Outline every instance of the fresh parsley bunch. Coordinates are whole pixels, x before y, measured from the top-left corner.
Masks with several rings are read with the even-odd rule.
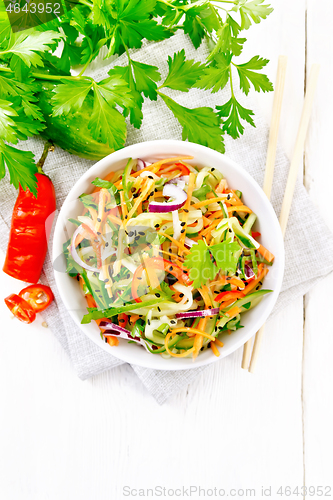
[[[33,154],[13,147],[21,140],[46,131],[45,113],[38,97],[43,90],[43,81],[54,84],[51,99],[51,118],[63,117],[65,126],[67,117],[76,113],[90,101],[93,105],[87,125],[92,140],[102,142],[112,149],[120,149],[126,141],[126,116],[134,127],[140,128],[143,119],[142,106],[144,99],[162,99],[182,126],[184,139],[203,144],[224,153],[224,133],[236,138],[244,133],[244,121],[254,126],[253,111],[245,107],[235,98],[235,79],[246,96],[252,86],[257,92],[273,90],[271,82],[261,71],[269,61],[257,55],[244,63],[235,62],[235,57],[240,56],[246,39],[240,35],[253,24],[265,19],[274,10],[262,0],[141,0],[79,0],[78,5],[60,18],[17,34],[12,33],[2,1],[0,15],[0,179],[4,177],[6,165],[12,185],[36,192],[35,166]],[[162,42],[180,30],[188,35],[197,49],[205,39],[211,49],[207,60],[200,63],[187,59],[183,49],[167,59],[169,73],[162,83],[159,67],[140,63],[140,50],[133,56],[131,49],[140,49],[144,40]],[[230,88],[230,100],[217,104],[215,109],[209,107],[187,108],[179,104],[162,91],[167,88],[186,93],[195,87],[216,92],[224,88],[228,83]],[[127,53],[128,65],[114,66],[100,83],[85,75],[85,70],[101,51],[108,57]],[[82,68],[78,75],[72,75],[72,69]]]

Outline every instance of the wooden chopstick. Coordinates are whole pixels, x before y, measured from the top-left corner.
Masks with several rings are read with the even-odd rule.
[[[289,172],[279,220],[283,236],[285,235],[289,215],[300,163],[303,154],[307,132],[311,115],[314,97],[317,85],[320,68],[319,64],[313,64],[311,69],[304,101],[302,114]],[[250,374],[254,372],[264,332],[264,324],[257,333],[255,339],[249,369]]]
[[[286,71],[288,58],[285,56],[279,56],[275,89],[272,114],[268,146],[264,180],[263,189],[269,200],[270,198],[273,180],[277,146],[280,123],[282,105],[285,83]],[[252,338],[244,344],[242,362],[241,367],[244,369],[248,369],[249,365],[250,355],[252,343]]]

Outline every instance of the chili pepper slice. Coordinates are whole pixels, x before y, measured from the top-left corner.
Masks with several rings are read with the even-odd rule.
[[[35,285],[31,285],[25,288],[20,291],[19,296],[25,300],[32,307],[35,312],[40,312],[46,309],[50,305],[54,298],[52,291],[48,286],[39,284]]]
[[[252,230],[252,234],[251,232],[253,238],[256,239],[256,238],[261,236],[261,233],[259,232],[253,232]]]
[[[163,269],[174,276],[179,280],[187,284],[191,284],[192,282],[187,274],[183,272],[181,268],[175,264],[165,259],[157,257],[153,257],[145,260],[145,266],[152,266],[158,269]],[[133,297],[136,302],[142,302],[138,295],[137,289],[140,283],[140,279],[145,267],[142,263],[134,272],[131,290]]]
[[[15,317],[24,323],[29,324],[34,321],[36,317],[36,313],[29,303],[17,294],[12,294],[7,297],[4,300],[7,306]]]
[[[190,172],[189,168],[184,165],[181,163],[176,163],[177,168],[181,171],[182,175],[189,175],[190,173]]]
[[[226,292],[222,292],[216,296],[214,300],[217,302],[226,301],[244,297],[245,295],[243,292],[239,291],[224,291]]]

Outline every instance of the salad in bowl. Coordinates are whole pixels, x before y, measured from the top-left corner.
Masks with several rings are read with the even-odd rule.
[[[273,249],[265,247],[261,241],[260,220],[251,206],[251,198],[212,160],[204,164],[191,154],[169,155],[157,154],[146,158],[134,155],[124,158],[108,171],[104,168],[91,180],[90,189],[86,178],[85,188],[68,219],[73,228],[71,236],[63,244],[67,274],[76,280],[80,295],[85,298],[87,307],[79,320],[83,328],[98,327],[100,339],[115,356],[124,344],[136,344],[130,348],[144,352],[146,356],[181,363],[180,358],[196,359],[195,367],[202,356],[220,357],[233,334],[244,343],[248,339],[239,335],[250,312],[267,300],[271,310],[281,285],[283,270],[283,247],[279,247],[278,278],[270,282],[276,285],[275,289],[266,286],[267,275],[275,267]],[[261,309],[259,321],[251,323],[259,327],[268,315],[267,308]],[[201,146],[186,144],[204,150],[208,149]],[[180,368],[191,367],[182,363]],[[60,292],[63,286],[59,278]],[[78,323],[77,310],[74,317]],[[275,294],[274,301],[268,298]]]

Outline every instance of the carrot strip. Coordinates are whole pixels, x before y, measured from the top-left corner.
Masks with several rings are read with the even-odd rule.
[[[214,286],[216,285],[220,286],[224,286],[229,283],[230,284],[236,285],[238,287],[242,289],[244,289],[244,282],[240,279],[236,277],[230,277],[224,276],[218,280],[214,281],[210,283],[210,286]]]
[[[260,266],[259,264],[258,269],[258,278],[252,281],[244,288],[243,293],[246,295],[257,286],[260,281],[265,277],[269,270],[268,268],[262,268],[259,272]]]
[[[147,195],[153,188],[154,184],[154,180],[149,180],[146,184],[140,195],[136,200],[132,208],[128,214],[128,220],[132,217],[135,212],[140,204],[141,203],[142,203]]]
[[[149,258],[147,259],[143,258],[143,262],[145,270],[147,274],[148,283],[151,287],[153,290],[157,288],[160,289],[160,283],[155,270],[154,266],[150,265],[149,264]]]
[[[196,203],[192,205],[192,208],[200,208],[214,203],[217,202],[225,201],[225,196],[221,197],[217,197],[209,199],[204,200]]]
[[[174,357],[178,357],[181,358],[186,356],[190,353],[194,351],[194,347],[179,354],[178,353],[174,353],[171,351],[170,350],[168,346],[169,339],[173,336],[174,336],[174,332],[172,331],[170,331],[166,336],[164,342],[165,348],[168,353],[169,354]]]
[[[209,218],[207,219],[212,220],[216,218],[219,218],[224,215],[222,211],[223,210],[219,210],[212,213],[212,214],[207,217]]]
[[[196,334],[194,341],[194,345],[195,349],[192,356],[194,361],[198,355],[203,344],[203,336],[199,334]],[[207,309],[208,309],[213,306],[212,305],[208,292],[208,288],[204,285],[201,289],[198,289],[198,290],[204,301],[206,310]],[[208,317],[204,317],[199,320],[198,326],[198,330],[203,331],[205,330],[208,319]]]
[[[183,232],[180,237],[180,242],[183,248],[185,248],[184,243],[185,243],[186,231],[187,224],[189,212],[189,208],[191,204],[191,199],[195,184],[195,175],[192,171],[189,175],[189,181],[187,193],[187,199],[184,206],[183,207],[183,217],[182,221],[183,225]],[[179,255],[182,256],[184,251],[180,246],[180,250]]]
[[[220,310],[224,309],[229,306],[233,304],[236,300],[237,299],[229,299],[231,300],[224,301],[220,303]]]
[[[193,156],[179,156],[181,157],[168,158],[160,160],[154,163],[148,167],[145,168],[150,169],[153,167],[158,167],[157,170],[159,170],[162,165],[168,163],[174,163],[177,161],[185,159],[193,159]],[[145,169],[143,169],[139,172],[141,172]]]
[[[131,324],[132,325],[136,324],[134,323],[141,317],[137,314],[131,314],[129,317],[129,321]]]
[[[215,337],[211,336],[211,335],[196,328],[186,327],[182,327],[180,328],[179,328],[171,330],[171,332],[175,334],[181,332],[186,332],[198,334],[211,340],[214,341]],[[203,318],[201,319],[205,319],[207,318]]]
[[[197,334],[195,335],[194,344],[194,351],[192,357],[194,361],[198,355],[203,344],[203,335],[201,334]],[[206,326],[208,318],[204,317],[205,318],[201,318],[198,324],[198,329],[201,333],[206,327]]]
[[[215,342],[211,342],[211,348],[215,356],[218,357],[220,356],[220,353],[215,344]]]
[[[182,249],[182,252],[185,252],[187,254],[191,253],[190,252],[185,246],[181,245],[181,243],[174,239],[174,238],[167,234],[162,232],[163,231],[159,231],[158,235],[159,234],[160,234],[164,236],[170,240],[173,243],[177,246]]]
[[[244,205],[235,205],[227,208],[228,213],[235,211],[239,211],[247,213],[252,213],[252,210],[248,207]]]
[[[107,339],[107,343],[111,346],[117,346],[119,345],[119,341],[117,337],[112,336],[108,336]]]
[[[215,344],[219,346],[219,347],[223,347],[224,346],[223,342],[221,342],[217,337],[215,340]]]
[[[225,313],[229,318],[230,319],[231,319],[237,316],[241,311],[241,310],[238,306],[234,306],[234,307],[230,309],[230,310]]]
[[[215,227],[221,222],[222,218],[219,218],[212,222],[213,221],[211,221],[209,226],[205,229],[200,231],[199,233],[201,236],[205,236],[209,234],[214,228]]]
[[[275,257],[271,252],[261,245],[260,245],[258,249],[259,253],[269,262],[271,262],[273,261]]]
[[[158,250],[158,251],[167,256],[172,258],[176,261],[177,260],[179,264],[178,264],[182,269],[184,260],[182,257],[180,257],[177,255],[164,250],[159,247],[155,245],[152,246]]]
[[[104,188],[102,188],[99,192],[98,212],[96,220],[97,220],[95,227],[96,232],[100,230],[101,224],[104,217],[105,213],[104,209],[106,204],[106,200],[108,196],[108,191]]]
[[[107,217],[110,221],[111,222],[112,222],[120,226],[122,226],[122,221],[121,219],[117,217],[112,214],[108,214]]]
[[[242,205],[242,201],[240,199],[236,194],[234,190],[230,190],[233,195],[233,197],[237,202],[238,204]]]
[[[202,217],[203,219],[203,223],[205,228],[209,226],[212,222],[210,219],[204,216]]]
[[[127,207],[124,196],[124,192],[122,191],[120,191],[121,208],[122,212],[123,220],[124,220],[128,218],[128,212]]]
[[[89,206],[88,209],[90,213],[93,220],[94,226],[95,228],[97,221],[97,211],[93,208]]]

